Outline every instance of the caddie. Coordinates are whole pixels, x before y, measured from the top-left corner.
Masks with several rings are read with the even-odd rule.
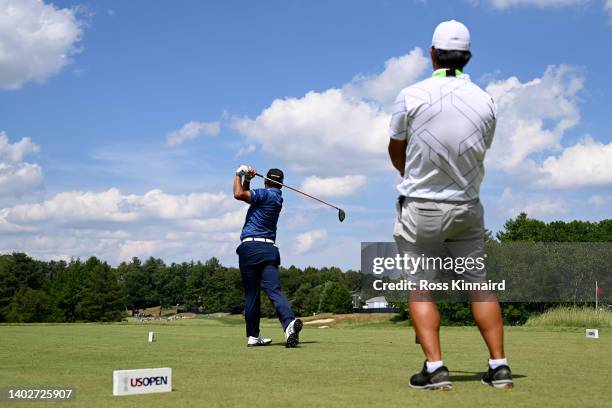
[[[473,83],[463,71],[470,58],[470,33],[465,25],[455,20],[441,22],[434,30],[430,54],[434,71],[431,77],[402,90],[394,103],[390,127],[389,155],[392,163],[404,180],[397,186],[399,193],[398,212],[393,235],[400,253],[418,257],[427,249],[436,246],[455,258],[464,257],[478,258],[484,256],[484,210],[479,198],[480,186],[484,176],[484,158],[493,140],[496,123],[496,107],[491,96]],[[449,389],[453,386],[448,370],[443,362],[439,336],[440,318],[436,305],[426,291],[411,291],[409,297],[409,314],[426,359],[422,370],[410,378],[410,387],[424,389]],[[479,298],[470,292],[473,317],[488,348],[490,358],[481,382],[499,388],[513,387],[512,375],[504,351],[503,324],[500,306],[495,297]],[[484,282],[487,278],[485,269],[470,268],[459,277],[468,282]],[[410,271],[409,279],[415,281],[432,278],[429,270]]]

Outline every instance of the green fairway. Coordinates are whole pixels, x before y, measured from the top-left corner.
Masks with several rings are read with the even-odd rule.
[[[414,333],[407,324],[379,323],[358,326],[339,326],[322,329],[306,326],[301,337],[303,344],[299,349],[285,349],[282,334],[275,320],[264,321],[262,333],[272,337],[276,343],[266,348],[246,349],[243,323],[238,316],[218,319],[197,319],[173,322],[110,324],[0,325],[0,387],[76,387],[76,401],[51,406],[92,407],[137,406],[150,407],[216,407],[337,406],[341,407],[372,406],[466,407],[470,406],[521,407],[588,407],[609,406],[612,395],[609,377],[612,372],[612,338],[609,331],[600,332],[600,340],[586,339],[582,329],[555,331],[545,329],[512,327],[507,329],[507,353],[516,378],[514,390],[496,390],[480,384],[478,375],[486,366],[487,353],[475,327],[442,328],[445,364],[450,367],[455,389],[449,392],[416,391],[407,387],[409,375],[421,367],[423,359],[419,346],[414,344]],[[112,370],[151,367],[171,367],[173,371],[173,393],[122,397],[112,396]],[[147,331],[157,331],[158,342],[147,343]],[[43,404],[19,403],[20,407]]]

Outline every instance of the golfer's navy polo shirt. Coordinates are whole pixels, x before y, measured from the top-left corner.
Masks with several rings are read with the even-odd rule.
[[[283,199],[281,190],[276,188],[264,188],[250,190],[251,200],[250,206],[248,210],[240,238],[241,240],[247,237],[257,237],[275,240],[278,219],[282,208]]]

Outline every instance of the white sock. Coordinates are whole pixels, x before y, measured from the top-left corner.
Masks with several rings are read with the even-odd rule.
[[[443,366],[443,361],[441,360],[439,361],[433,361],[435,362],[426,361],[426,365],[428,373],[432,373],[438,368]]]
[[[491,368],[491,369],[495,369],[500,366],[503,365],[508,365],[506,357],[501,359],[490,359],[489,358],[488,363]]]

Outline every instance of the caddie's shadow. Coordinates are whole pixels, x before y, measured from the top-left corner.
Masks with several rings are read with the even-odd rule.
[[[456,371],[451,371],[450,373],[452,382],[463,382],[480,381],[482,376],[483,372],[478,372]],[[512,375],[513,379],[526,378],[526,375],[518,374],[513,373]]]

